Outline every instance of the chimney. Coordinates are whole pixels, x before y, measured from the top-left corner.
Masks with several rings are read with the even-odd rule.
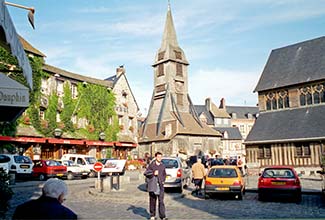
[[[210,98],[206,98],[205,103],[206,109],[209,111],[211,111],[211,99]]]
[[[226,108],[225,104],[225,100],[223,97],[220,101],[220,105],[219,108],[221,109],[225,109]]]
[[[124,65],[122,65],[117,68],[116,69],[116,76],[118,77],[126,72],[125,71]]]

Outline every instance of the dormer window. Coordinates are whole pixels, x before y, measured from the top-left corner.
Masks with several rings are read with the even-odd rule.
[[[235,113],[231,113],[231,117],[234,119],[236,119],[237,118],[237,114]]]
[[[248,119],[252,119],[252,114],[251,113],[247,113],[247,117]]]

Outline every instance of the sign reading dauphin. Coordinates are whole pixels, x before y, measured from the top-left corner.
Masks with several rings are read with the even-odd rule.
[[[28,90],[22,90],[12,89],[0,88],[0,106],[5,106],[20,107],[24,107],[29,104],[29,97]]]

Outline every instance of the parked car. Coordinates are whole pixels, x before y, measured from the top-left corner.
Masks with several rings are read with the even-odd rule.
[[[71,160],[76,164],[87,170],[89,174],[87,175],[90,177],[95,177],[97,172],[94,170],[93,165],[97,162],[95,158],[95,157],[89,155],[79,154],[64,154],[61,158],[61,160]]]
[[[166,178],[164,186],[166,188],[176,188],[178,192],[182,192],[183,188],[184,188],[190,185],[191,181],[191,169],[186,165],[182,163],[180,158],[176,157],[162,157],[162,163],[165,165],[166,169]],[[151,163],[155,162],[155,159],[151,162]]]
[[[58,162],[67,167],[67,179],[70,180],[77,178],[87,178],[89,171],[88,170],[81,167],[80,165],[76,164],[71,160],[59,160]]]
[[[45,180],[48,178],[54,177],[65,178],[67,175],[67,167],[59,163],[58,161],[54,160],[34,160],[33,175],[33,177],[37,178],[40,180]]]
[[[271,166],[265,168],[261,174],[258,180],[258,199],[263,200],[269,197],[282,196],[288,196],[292,198],[297,202],[301,202],[301,183],[298,175],[293,167],[289,166]]]
[[[230,165],[226,165],[220,166],[221,165],[216,165],[211,167],[205,180],[204,187],[204,194],[205,198],[207,198],[212,195],[219,194],[232,194],[236,196],[239,200],[242,200],[245,193],[245,184],[244,180],[241,175],[241,173],[237,166]]]
[[[5,154],[1,154],[0,156],[6,156],[10,158],[10,161],[8,162],[9,168],[9,173],[14,174],[15,174],[15,178],[30,178],[32,173],[33,166],[33,162],[32,161],[29,157],[21,155]]]
[[[5,155],[0,155],[0,169],[3,169],[8,175],[9,171],[9,165],[10,157],[9,157]]]

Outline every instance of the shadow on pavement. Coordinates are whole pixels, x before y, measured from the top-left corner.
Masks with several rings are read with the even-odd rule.
[[[136,215],[138,215],[144,217],[148,219],[150,216],[150,215],[145,208],[141,207],[137,207],[133,205],[132,205],[126,209],[129,211],[130,210]]]

